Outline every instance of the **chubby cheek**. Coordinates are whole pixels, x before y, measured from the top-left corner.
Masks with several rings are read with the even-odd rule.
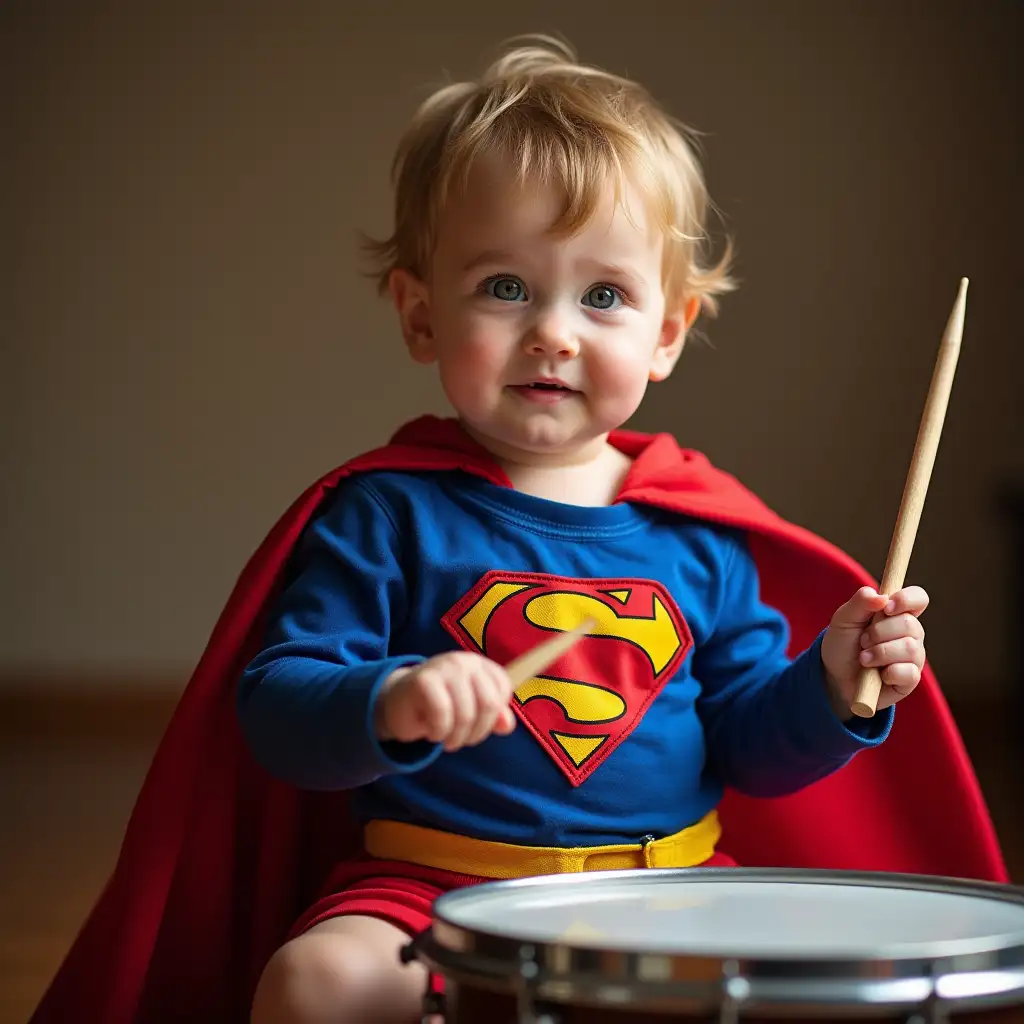
[[[492,392],[501,387],[508,360],[506,347],[491,326],[467,320],[457,325],[450,325],[452,329],[440,346],[440,370],[443,386],[453,400],[457,398],[461,407],[471,407],[494,396]]]
[[[649,361],[645,361],[632,345],[624,344],[620,346],[609,346],[594,354],[587,369],[591,404],[627,419],[641,403],[649,381]]]

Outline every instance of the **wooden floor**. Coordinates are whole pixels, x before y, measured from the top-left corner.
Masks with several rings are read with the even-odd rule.
[[[123,829],[163,723],[164,709],[157,708],[144,716],[84,712],[73,717],[39,715],[37,711],[6,712],[0,719],[0,957],[0,1024],[24,1024],[102,885],[114,861]],[[1024,750],[1017,746],[1008,713],[997,710],[960,715],[961,726],[1002,838],[1015,882],[1024,882],[1024,826],[1017,818],[1024,803]]]

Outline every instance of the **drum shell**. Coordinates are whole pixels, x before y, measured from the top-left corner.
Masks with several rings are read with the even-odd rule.
[[[547,1009],[552,1024],[657,1024],[660,1021],[738,1021],[738,1024],[833,1024],[842,1021],[882,1021],[909,1024],[1024,1024],[1024,941],[938,958],[885,961],[774,960],[748,962],[693,953],[666,957],[642,948],[594,949],[555,938],[550,943],[511,932],[461,926],[443,896],[435,910],[435,926],[417,942],[419,958],[446,980],[446,1023],[522,1024],[515,991],[523,985],[514,954],[529,950],[526,962],[545,983],[529,1005]],[[996,905],[1019,909],[1024,916],[1024,889],[930,877],[791,871],[785,869],[684,869],[606,874],[612,876],[637,875],[636,882],[654,881],[657,875],[681,882],[761,880],[776,887],[782,881],[968,895]],[[1007,991],[980,991],[930,1004],[930,974],[969,983],[987,976],[1007,983]],[[750,1001],[724,1010],[730,977],[746,986]],[[529,880],[564,896],[572,881]],[[1010,909],[1015,932],[1018,910]]]
[[[661,1024],[672,1020],[681,1024],[720,1024],[720,1009],[687,1011],[676,1008],[670,1011],[635,1010],[577,1005],[550,1006],[551,1024]],[[470,984],[450,983],[446,1000],[445,1024],[519,1024],[516,999],[512,996]],[[872,1010],[866,1007],[847,1006],[833,1011],[808,1011],[811,1015],[794,1016],[790,1010],[774,1015],[740,1012],[736,1024],[856,1024],[862,1022],[873,1024],[906,1024],[913,1019],[913,1010]],[[1024,1004],[1014,1006],[984,1008],[968,1007],[950,1010],[942,1024],[997,1024],[1024,1024]],[[933,1024],[924,1014],[919,1024]]]

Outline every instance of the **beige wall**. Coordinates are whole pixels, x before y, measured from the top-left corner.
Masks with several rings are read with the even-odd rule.
[[[1014,57],[1022,23],[1016,3],[734,2],[467,4],[432,4],[98,4],[7,4],[0,15],[2,92],[10,102],[4,131],[2,280],[5,545],[0,669],[187,675],[241,564],[275,517],[312,476],[377,441],[409,413],[445,410],[431,375],[406,362],[389,312],[357,272],[355,231],[388,228],[388,167],[394,140],[429,80],[472,72],[506,33],[554,29],[567,33],[587,58],[639,76],[682,117],[705,131],[710,184],[738,241],[743,289],[706,328],[712,345],[693,345],[674,380],[655,389],[634,425],[669,430],[743,477],[784,513],[838,541],[877,573],[883,563],[938,339],[961,275],[972,277],[964,352],[911,574],[934,594],[928,619],[930,651],[942,677],[963,688],[999,686],[1009,611],[1003,606],[1003,541],[992,492],[1000,477],[1024,472],[1018,320],[1021,129]]]

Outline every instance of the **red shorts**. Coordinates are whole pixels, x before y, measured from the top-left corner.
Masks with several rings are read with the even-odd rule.
[[[339,916],[358,915],[374,917],[389,922],[413,938],[431,925],[433,901],[447,891],[492,880],[414,865],[405,862],[365,859],[341,864],[332,873],[323,889],[324,895],[295,923],[288,936],[290,940],[323,921]],[[736,862],[726,854],[716,853],[701,866],[716,867],[736,867]]]

